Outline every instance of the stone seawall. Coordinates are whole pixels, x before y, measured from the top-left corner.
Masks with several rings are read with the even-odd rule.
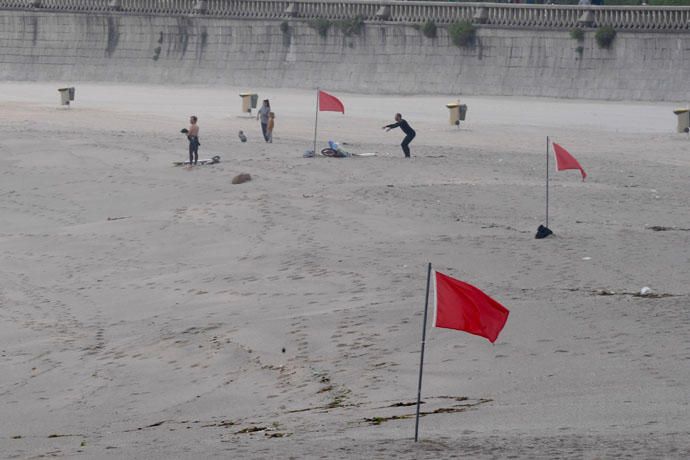
[[[479,27],[476,44],[468,49],[453,46],[445,29],[439,28],[437,38],[428,38],[411,25],[367,23],[360,34],[347,35],[333,26],[323,38],[304,20],[249,20],[186,16],[162,16],[113,13],[94,14],[21,11],[0,11],[0,80],[106,81],[111,82],[225,84],[250,88],[254,86],[310,88],[320,86],[328,89],[371,93],[544,96],[620,100],[686,101],[690,99],[690,34],[683,32],[619,32],[610,50],[599,49],[594,39],[594,30],[588,30],[582,43],[572,39],[567,31],[515,29]]]

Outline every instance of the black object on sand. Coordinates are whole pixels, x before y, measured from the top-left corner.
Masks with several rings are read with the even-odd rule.
[[[188,129],[186,128],[184,128],[180,130],[181,133],[186,134],[188,133]]]
[[[537,232],[535,236],[535,239],[542,239],[547,237],[553,234],[553,233],[549,228],[542,225],[540,225],[537,230]]]

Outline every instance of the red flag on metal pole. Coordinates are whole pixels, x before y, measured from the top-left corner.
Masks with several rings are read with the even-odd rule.
[[[509,315],[509,311],[499,303],[474,286],[439,272],[434,272],[435,287],[434,318],[433,325],[438,328],[446,328],[459,330],[487,338],[490,342],[494,343],[505,324]]]
[[[336,97],[330,94],[323,91],[319,90],[319,111],[329,111],[340,112],[344,114],[345,109],[343,103]]]
[[[587,176],[586,172],[584,170],[577,160],[564,148],[558,144],[554,142],[553,144],[555,157],[556,161],[557,170],[559,171],[573,169],[579,169],[581,173],[583,182]]]
[[[438,328],[447,328],[459,330],[483,337],[494,343],[505,324],[509,315],[509,311],[499,303],[474,286],[468,284],[441,273],[433,271],[434,295],[434,316],[433,325]],[[430,262],[428,265],[420,360],[414,440],[418,442],[422,381],[426,335],[427,315],[432,275],[432,267]]]
[[[315,115],[314,144],[314,155],[317,155],[316,149],[318,125],[318,111],[332,111],[344,113],[344,105],[338,98],[317,88],[316,108]]]

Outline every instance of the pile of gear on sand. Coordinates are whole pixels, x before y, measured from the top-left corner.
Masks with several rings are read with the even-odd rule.
[[[328,143],[329,147],[321,150],[320,154],[321,156],[339,158],[345,158],[350,157],[353,155],[340,147],[339,143],[329,140]],[[306,150],[303,155],[304,158],[312,158],[316,156],[314,150]]]

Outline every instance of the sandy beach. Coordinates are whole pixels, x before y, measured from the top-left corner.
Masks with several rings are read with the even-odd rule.
[[[465,97],[469,119],[459,129],[449,125],[446,106],[455,96],[384,97],[339,93],[347,112],[319,114],[319,149],[333,138],[351,152],[377,152],[369,158],[302,158],[313,142],[314,91],[252,88],[271,101],[277,118],[273,145],[262,142],[258,121],[240,114],[240,88],[180,87],[79,84],[72,108],[58,106],[58,83],[0,83],[0,296],[0,458],[346,458],[586,458],[690,458],[690,138],[675,132],[674,105],[517,98]],[[457,331],[428,329],[419,444],[412,440],[427,262],[439,270],[480,287],[512,312],[497,343]],[[554,237],[535,241],[534,232],[543,221],[546,135],[567,148],[590,175],[584,183],[577,171],[552,172],[550,222]],[[199,117],[202,158],[221,155],[220,164],[188,169],[171,165],[186,158],[186,140],[179,132],[193,113]],[[417,131],[410,161],[401,158],[401,132],[380,130],[400,111]],[[234,186],[230,180],[239,173],[251,173],[252,181]],[[240,128],[250,137],[245,145],[236,138]],[[646,285],[655,296],[635,296]]]

